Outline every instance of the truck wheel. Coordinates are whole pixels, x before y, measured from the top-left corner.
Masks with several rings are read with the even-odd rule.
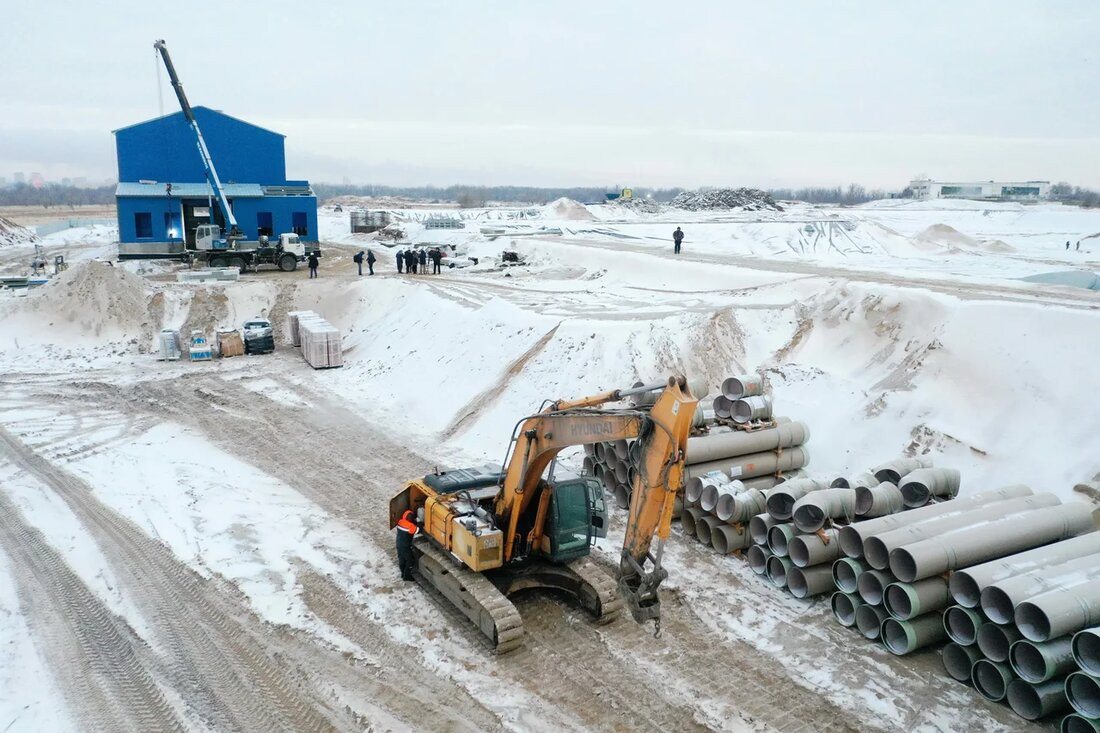
[[[229,267],[235,268],[242,274],[247,273],[247,266],[244,259],[241,257],[234,257],[229,259]]]
[[[222,257],[215,257],[209,261],[209,266],[213,268],[222,268],[227,266],[227,260]]]
[[[297,265],[297,259],[294,255],[288,254],[284,254],[279,260],[278,265],[281,270],[285,272],[290,272],[295,270]]]

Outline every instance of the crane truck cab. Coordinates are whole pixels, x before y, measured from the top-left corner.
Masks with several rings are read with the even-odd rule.
[[[196,229],[195,245],[197,250],[204,251],[220,251],[230,249],[232,243],[228,238],[222,237],[221,227],[213,224],[201,224]]]

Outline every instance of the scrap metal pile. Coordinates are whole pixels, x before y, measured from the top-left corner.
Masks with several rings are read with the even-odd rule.
[[[740,209],[748,211],[769,210],[782,212],[782,208],[766,191],[750,188],[725,188],[679,193],[671,202],[671,206],[692,211],[723,209]]]

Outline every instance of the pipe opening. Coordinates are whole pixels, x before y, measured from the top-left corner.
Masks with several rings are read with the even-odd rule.
[[[973,608],[978,606],[980,602],[980,590],[976,582],[964,571],[957,571],[950,576],[949,587],[951,595],[955,602],[961,606],[969,608]]]
[[[777,587],[782,588],[786,587],[787,579],[787,570],[788,566],[784,558],[773,556],[767,560],[767,575],[770,581]]]
[[[1019,638],[1018,632],[1010,627],[1003,627],[993,623],[984,623],[977,630],[976,643],[980,651],[990,660],[996,662],[1004,662],[1008,661],[1011,643]]]
[[[789,591],[797,598],[805,598],[809,594],[809,590],[804,573],[798,567],[793,567],[786,572],[786,584]]]
[[[1049,676],[1047,661],[1039,649],[1032,643],[1028,641],[1019,641],[1010,647],[1010,662],[1012,667],[1021,678],[1030,682],[1037,683],[1045,680]]]
[[[917,578],[916,562],[908,550],[904,548],[896,548],[890,555],[890,567],[899,580],[909,583],[914,582]]]
[[[858,577],[864,570],[862,566],[859,562],[848,559],[839,559],[833,566],[833,570],[834,580],[839,590],[848,593],[858,593]]]
[[[879,570],[872,570],[860,574],[857,580],[857,589],[862,599],[868,604],[877,605],[882,603],[884,594],[885,585],[893,582],[893,578]]]
[[[1018,628],[1023,636],[1033,641],[1046,641],[1050,635],[1050,622],[1045,613],[1033,603],[1023,602],[1016,608],[1015,617]]]
[[[863,542],[858,531],[854,528],[850,526],[845,526],[840,529],[839,536],[840,546],[842,551],[846,556],[856,559],[861,558],[863,554]]]
[[[1100,718],[1100,681],[1082,672],[1076,672],[1067,677],[1065,687],[1066,694],[1073,708],[1079,713],[1087,717],[1095,719]]]
[[[1086,630],[1078,633],[1073,637],[1072,644],[1073,655],[1077,663],[1083,671],[1095,677],[1100,677],[1100,631],[1094,630]]]
[[[873,567],[882,570],[889,568],[890,561],[889,556],[889,550],[881,539],[875,536],[870,536],[863,543],[863,555],[867,562]]]
[[[1095,733],[1100,730],[1100,725],[1096,722],[1074,713],[1063,718],[1061,725],[1061,733]]]
[[[886,608],[891,616],[900,620],[907,620],[915,616],[914,607],[915,598],[908,586],[895,583],[886,587],[883,599]]]
[[[960,682],[970,683],[973,664],[980,658],[980,654],[972,647],[967,647],[952,642],[944,646],[941,657],[945,670],[949,676]]]
[[[910,630],[904,622],[900,622],[894,619],[886,619],[883,623],[881,629],[882,641],[891,652],[897,655],[904,655],[910,651],[914,640],[910,636]]]
[[[870,640],[876,640],[880,638],[882,625],[886,618],[885,612],[878,606],[867,604],[858,607],[855,612],[855,617],[856,627],[863,636]]]
[[[855,625],[855,611],[860,602],[852,596],[843,592],[838,591],[831,596],[830,603],[834,616],[840,624],[846,627],[851,627]]]
[[[753,542],[758,545],[763,545],[767,543],[768,535],[773,521],[769,515],[758,515],[751,518],[749,525],[750,536]]]
[[[1012,623],[1014,606],[1010,597],[1002,590],[993,586],[989,586],[980,592],[980,605],[982,610],[992,622],[999,624]]]
[[[791,520],[794,504],[796,500],[789,494],[784,491],[777,491],[768,496],[766,503],[766,508],[769,514],[775,519],[781,521]]]
[[[805,539],[801,537],[794,537],[788,544],[788,554],[794,564],[799,567],[805,567],[809,565],[809,551],[807,547]]]
[[[768,543],[769,547],[774,554],[781,557],[787,557],[789,550],[788,546],[791,535],[791,530],[790,525],[776,525],[769,530],[768,537]]]
[[[1007,694],[1007,686],[1011,679],[1011,675],[1003,665],[984,659],[979,659],[974,665],[972,672],[974,686],[983,696],[992,701],[997,702],[1003,700]]]
[[[976,643],[978,628],[981,622],[980,618],[976,612],[956,606],[952,606],[947,609],[944,615],[944,627],[952,641],[962,645],[971,645]]]
[[[746,558],[750,568],[753,572],[759,575],[764,575],[767,571],[767,562],[770,556],[767,550],[763,547],[759,545],[754,545],[747,550]]]
[[[1012,710],[1022,718],[1033,721],[1043,717],[1043,704],[1038,692],[1029,684],[1021,680],[1013,680],[1007,687],[1007,701]]]

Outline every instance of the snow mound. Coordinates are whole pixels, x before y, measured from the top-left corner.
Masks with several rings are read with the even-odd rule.
[[[1001,240],[979,240],[971,237],[946,224],[938,223],[930,226],[917,234],[915,238],[918,243],[943,247],[956,250],[961,249],[994,252],[1016,252],[1015,248]]]
[[[37,242],[38,238],[36,234],[22,226],[4,217],[0,217],[0,246],[28,244]]]
[[[596,219],[585,206],[574,200],[564,197],[562,197],[543,207],[543,215],[551,218],[584,221],[590,221]]]
[[[671,205],[678,208],[694,211],[721,209],[740,209],[748,211],[757,211],[764,210],[783,211],[782,207],[766,192],[760,189],[742,188],[735,189],[717,189],[694,192],[683,192],[679,194],[672,200]]]
[[[75,340],[87,337],[106,339],[136,336],[148,319],[148,290],[144,279],[107,263],[92,261],[73,266],[52,279],[49,283],[31,292],[28,297],[12,303],[22,312],[17,315],[30,316],[43,327],[52,327],[47,335],[59,340]]]

